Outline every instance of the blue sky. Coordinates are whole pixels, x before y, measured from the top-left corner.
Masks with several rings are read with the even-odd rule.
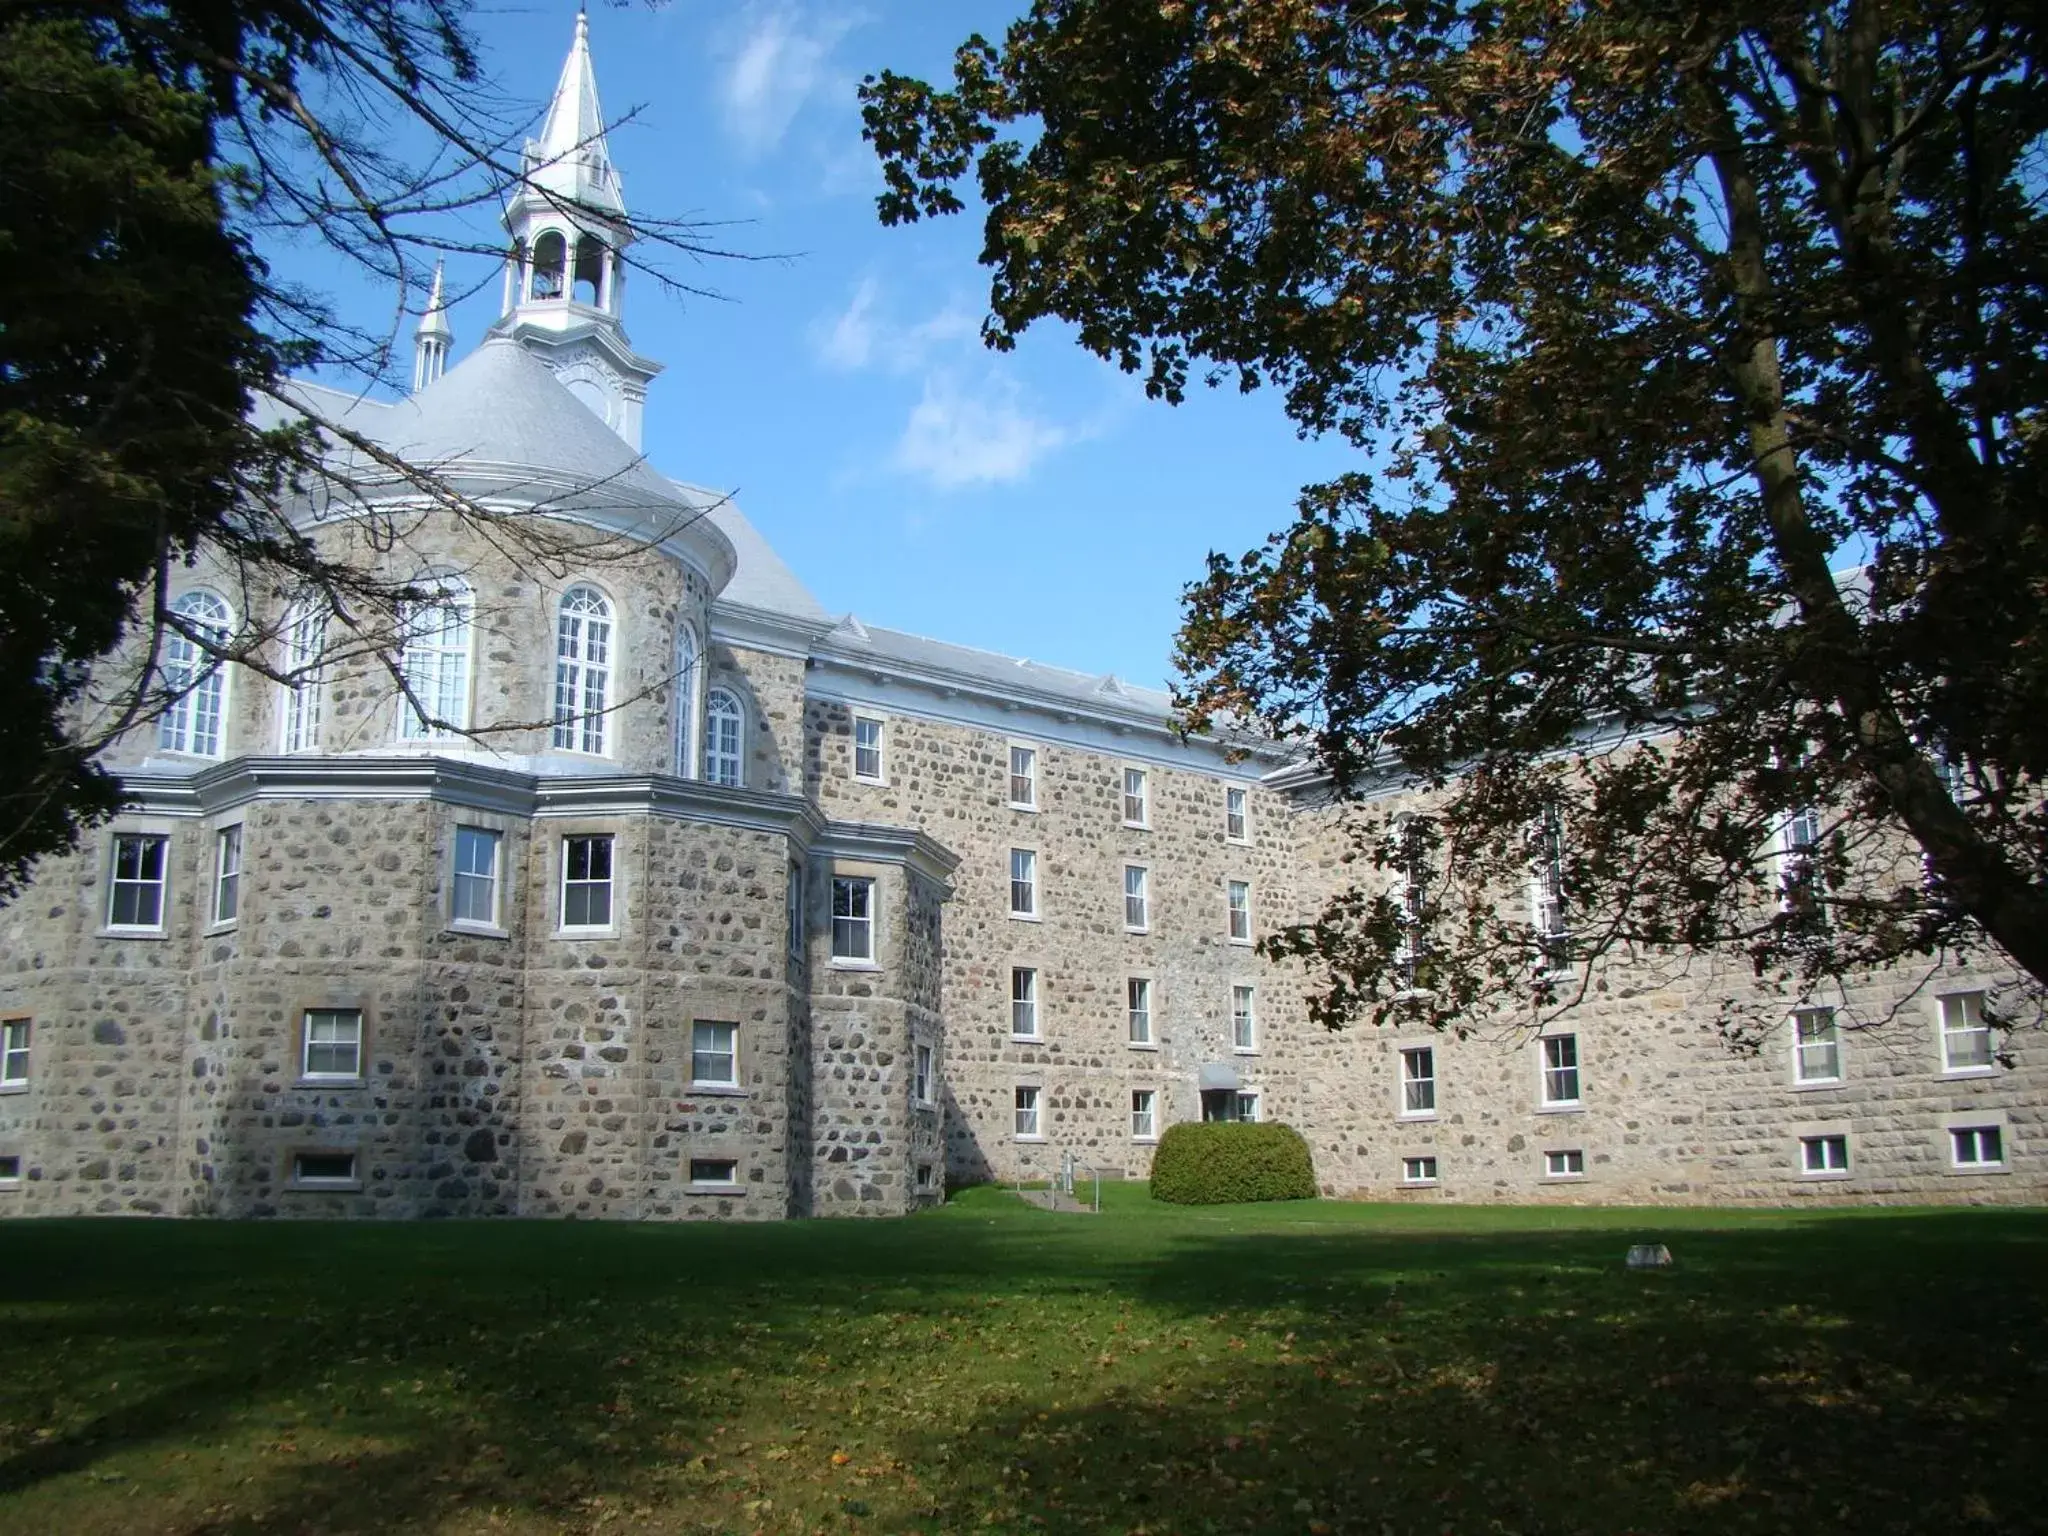
[[[716,243],[780,260],[701,263],[675,273],[719,297],[671,296],[637,273],[627,288],[625,325],[636,349],[667,364],[647,403],[646,452],[663,472],[730,492],[827,609],[878,624],[1156,686],[1166,683],[1182,591],[1214,548],[1237,555],[1289,520],[1298,487],[1351,466],[1341,444],[1299,442],[1272,392],[1200,391],[1178,409],[1145,399],[1137,382],[1082,352],[1065,329],[1041,326],[1010,354],[988,353],[977,337],[986,301],[978,212],[891,231],[875,218],[880,172],[860,133],[855,88],[862,75],[884,67],[934,77],[972,30],[999,37],[1017,4],[878,0],[859,8],[794,0],[672,0],[659,8],[598,6],[591,15],[592,48],[614,159],[635,212],[716,222]],[[573,2],[556,7],[478,10],[475,25],[496,88],[542,111],[573,35]],[[497,315],[499,274],[481,257],[450,264],[458,357]],[[358,323],[377,324],[390,295],[342,292]]]

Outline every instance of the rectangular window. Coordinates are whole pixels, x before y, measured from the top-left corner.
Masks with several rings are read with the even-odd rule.
[[[1133,977],[1127,980],[1128,1039],[1132,1045],[1148,1045],[1152,1043],[1152,984],[1149,978]]]
[[[1982,992],[1969,992],[1943,995],[1937,998],[1940,1020],[1943,1071],[1951,1073],[1990,1070],[1994,1064],[1990,1026],[1984,1017]]]
[[[1015,1135],[1021,1139],[1037,1139],[1040,1135],[1040,1089],[1035,1086],[1017,1086],[1014,1095]]]
[[[1584,1155],[1582,1150],[1570,1149],[1545,1151],[1545,1175],[1550,1178],[1575,1178],[1584,1176]]]
[[[238,824],[218,829],[215,841],[215,879],[212,924],[219,925],[234,922],[238,916],[243,843],[243,827]]]
[[[934,1168],[931,1163],[922,1162],[916,1165],[915,1176],[915,1187],[920,1190],[928,1190],[933,1186]]]
[[[1227,885],[1228,917],[1228,936],[1231,942],[1249,944],[1252,938],[1250,895],[1249,881],[1230,881]]]
[[[1545,975],[1562,975],[1571,969],[1571,942],[1566,920],[1564,880],[1564,843],[1562,815],[1554,806],[1546,809],[1533,832],[1530,887],[1531,922],[1537,945],[1540,968]]]
[[[1403,1049],[1400,1053],[1402,1077],[1402,1114],[1410,1116],[1434,1115],[1436,1110],[1434,1058],[1433,1047]]]
[[[117,834],[113,840],[113,858],[107,924],[110,929],[161,931],[164,925],[168,838],[154,834]]]
[[[1149,883],[1148,872],[1143,866],[1127,865],[1124,872],[1125,925],[1128,931],[1141,932],[1149,927]]]
[[[1811,928],[1826,927],[1825,886],[1819,862],[1824,834],[1819,813],[1814,806],[1795,808],[1780,831],[1779,882],[1780,910]]]
[[[834,876],[832,886],[832,958],[836,961],[873,963],[875,957],[873,901],[875,881],[871,878]]]
[[[1013,967],[1011,971],[1011,1021],[1013,1037],[1036,1039],[1039,1032],[1038,1003],[1038,974],[1035,968]]]
[[[737,1024],[724,1022],[696,1021],[692,1027],[692,1083],[698,1086],[738,1086],[736,1054]]]
[[[2003,1167],[2002,1127],[1988,1126],[1950,1128],[1950,1133],[1953,1166],[1961,1168]]]
[[[613,913],[613,836],[605,834],[566,836],[563,841],[561,928],[565,930],[609,928]]]
[[[456,924],[495,928],[499,923],[499,859],[501,838],[498,832],[459,825],[455,830],[454,863],[451,897],[451,921]]]
[[[299,1188],[337,1187],[355,1188],[359,1183],[357,1154],[351,1152],[328,1151],[301,1151],[293,1154],[291,1183]]]
[[[303,1015],[301,1077],[305,1081],[338,1080],[357,1081],[363,1077],[363,1015],[360,1009],[307,1009]]]
[[[1437,1159],[1433,1156],[1416,1156],[1402,1158],[1402,1183],[1407,1184],[1431,1184],[1436,1182],[1438,1177]]]
[[[736,1160],[721,1158],[691,1158],[689,1162],[689,1180],[692,1186],[731,1186],[738,1184]]]
[[[1243,843],[1248,841],[1248,791],[1241,787],[1226,787],[1226,837],[1229,842]]]
[[[802,959],[804,944],[803,903],[803,876],[801,867],[793,863],[788,866],[786,881],[786,926],[788,955],[792,958]]]
[[[1235,1117],[1238,1121],[1246,1123],[1257,1123],[1261,1117],[1261,1094],[1255,1090],[1243,1090],[1236,1095],[1234,1107]]]
[[[1134,1140],[1147,1141],[1156,1139],[1156,1091],[1149,1089],[1131,1091],[1131,1104],[1132,1136]]]
[[[1124,825],[1143,828],[1149,824],[1147,771],[1137,768],[1124,768],[1122,798]]]
[[[854,741],[853,772],[856,779],[873,783],[884,783],[883,746],[883,723],[882,719],[856,715],[854,719]]]
[[[1018,809],[1036,810],[1036,749],[1012,744],[1009,749],[1008,794],[1010,807]]]
[[[1010,916],[1032,919],[1038,915],[1036,900],[1036,854],[1033,850],[1012,848],[1010,855]]]
[[[1257,1050],[1257,1036],[1255,1010],[1255,990],[1252,985],[1236,984],[1231,989],[1231,1005],[1233,1047],[1236,1051],[1250,1052]]]
[[[19,1017],[0,1021],[0,1087],[13,1088],[27,1087],[30,1075],[30,1048],[32,1021],[28,1018]]]
[[[1575,1105],[1580,1102],[1580,1078],[1575,1035],[1561,1035],[1544,1038],[1541,1043],[1542,1057],[1541,1087],[1543,1104],[1547,1106]]]
[[[1808,1136],[1800,1138],[1801,1171],[1806,1174],[1816,1174],[1848,1171],[1847,1136],[1838,1134]]]
[[[12,1187],[19,1184],[21,1177],[21,1157],[17,1154],[0,1155],[0,1186]]]
[[[1402,935],[1394,960],[1403,990],[1412,993],[1423,989],[1429,915],[1430,844],[1433,830],[1424,818],[1403,814],[1396,819],[1394,829],[1397,882],[1393,895]]]
[[[1840,1081],[1840,1050],[1835,1011],[1828,1006],[1797,1009],[1793,1014],[1795,1083],[1802,1084]]]
[[[920,1044],[915,1048],[914,1063],[914,1079],[913,1084],[915,1101],[920,1104],[929,1104],[933,1102],[934,1086],[934,1048],[927,1044]]]

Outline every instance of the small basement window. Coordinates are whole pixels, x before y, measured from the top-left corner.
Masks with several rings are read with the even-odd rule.
[[[1577,1149],[1545,1151],[1545,1177],[1556,1178],[1570,1178],[1583,1177],[1585,1170],[1583,1150]]]
[[[1402,1183],[1407,1184],[1434,1184],[1438,1177],[1438,1160],[1433,1155],[1402,1158]]]
[[[292,1181],[295,1186],[310,1188],[355,1186],[359,1183],[357,1154],[350,1152],[328,1152],[302,1151],[294,1154],[292,1161]]]
[[[21,1180],[21,1169],[22,1161],[20,1155],[8,1154],[0,1156],[0,1185],[18,1184]]]
[[[737,1183],[737,1162],[733,1159],[709,1159],[691,1158],[689,1165],[689,1178],[692,1186],[732,1185]]]

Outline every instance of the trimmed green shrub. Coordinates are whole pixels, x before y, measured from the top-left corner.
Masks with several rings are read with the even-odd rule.
[[[1185,1122],[1170,1126],[1161,1139],[1152,1163],[1151,1194],[1158,1200],[1183,1204],[1210,1204],[1315,1198],[1318,1192],[1309,1148],[1299,1133],[1289,1126],[1275,1123]]]

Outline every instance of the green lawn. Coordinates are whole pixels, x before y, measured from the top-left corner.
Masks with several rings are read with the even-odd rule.
[[[1564,1211],[1302,1205],[1176,1211],[1119,1186],[1101,1217],[1050,1214],[988,1189],[913,1220],[739,1227],[512,1224],[376,1226],[65,1222],[0,1224],[0,1532],[1072,1531],[1077,1532],[1944,1532],[2048,1530],[2048,1213]],[[1679,1262],[1669,1272],[1626,1273],[1622,1255],[1639,1238],[1668,1241]]]

